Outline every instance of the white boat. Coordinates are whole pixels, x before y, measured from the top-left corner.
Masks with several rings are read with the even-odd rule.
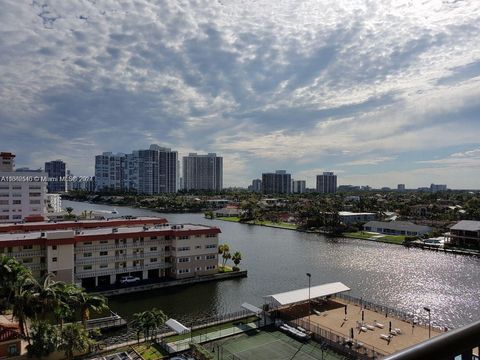
[[[118,211],[114,208],[111,212],[111,214],[118,214]]]

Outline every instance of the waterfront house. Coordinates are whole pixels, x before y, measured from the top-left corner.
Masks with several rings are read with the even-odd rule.
[[[384,222],[380,221],[370,221],[363,226],[365,231],[375,232],[388,235],[418,236],[426,234],[432,231],[432,228],[428,226],[417,225],[411,222],[401,221]]]
[[[473,247],[480,248],[480,221],[463,220],[459,222],[451,227],[449,232],[445,234],[446,240],[447,243],[455,246],[466,247]]]

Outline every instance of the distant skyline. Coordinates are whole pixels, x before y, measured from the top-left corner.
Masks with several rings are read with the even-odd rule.
[[[4,0],[0,5],[0,150],[15,152],[17,167],[42,167],[46,161],[62,158],[75,175],[94,175],[94,155],[109,151],[126,153],[156,144],[177,150],[180,157],[192,152],[205,153],[214,152],[224,157],[224,187],[247,186],[263,173],[286,168],[294,179],[306,180],[308,188],[314,187],[316,175],[328,170],[337,173],[339,185],[345,184],[395,187],[404,182],[408,189],[444,183],[453,189],[479,189],[480,172],[480,2],[476,0],[380,1],[209,0],[197,1],[75,1],[47,0],[27,2]]]

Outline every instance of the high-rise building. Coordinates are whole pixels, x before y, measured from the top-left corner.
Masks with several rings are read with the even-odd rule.
[[[55,161],[45,162],[45,171],[48,175],[49,179],[47,189],[49,193],[58,193],[67,191],[67,176],[66,178],[67,173],[66,164],[61,160],[53,160]]]
[[[253,181],[252,179],[251,191],[256,192],[258,193],[262,191],[262,180],[260,179],[254,179]]]
[[[151,195],[161,193],[173,193],[177,191],[178,175],[178,153],[168,148],[164,148],[157,145],[151,145],[149,149],[133,151],[131,154],[117,154],[105,153],[96,157],[95,173],[96,187],[96,191],[107,190],[105,189],[117,190],[134,191],[140,194],[147,194]]]
[[[337,176],[332,172],[324,172],[323,175],[317,175],[317,182],[316,186],[317,192],[322,193],[336,193],[337,187]]]
[[[223,158],[218,156],[214,153],[210,153],[206,155],[199,155],[195,153],[191,153],[187,156],[183,157],[183,174],[184,190],[206,190],[221,191],[223,188]]]
[[[434,193],[439,192],[446,191],[447,189],[447,185],[443,185],[435,184],[432,183],[430,186],[430,192]]]
[[[293,193],[299,194],[307,192],[306,191],[306,181],[304,180],[293,180],[293,184],[292,189],[293,189]]]
[[[276,170],[276,173],[262,173],[262,192],[265,194],[287,194],[291,193],[292,182],[291,181],[291,174],[287,173],[286,170]]]
[[[398,191],[402,192],[406,190],[406,188],[405,184],[398,184],[397,187],[397,191]]]
[[[95,167],[96,191],[121,191],[125,190],[126,168],[125,164],[126,162],[126,155],[121,153],[115,154],[109,152],[105,152],[101,155],[97,155],[95,158]]]
[[[24,169],[20,171],[15,171],[14,159],[15,155],[11,153],[1,152],[0,158],[0,223],[11,222],[18,222],[29,219],[36,220],[43,220],[43,217],[46,213],[46,202],[47,174],[39,170],[32,170]]]

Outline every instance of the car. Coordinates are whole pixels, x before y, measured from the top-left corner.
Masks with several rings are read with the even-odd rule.
[[[139,277],[129,276],[124,276],[120,279],[120,283],[123,284],[129,284],[139,282],[141,279]]]

